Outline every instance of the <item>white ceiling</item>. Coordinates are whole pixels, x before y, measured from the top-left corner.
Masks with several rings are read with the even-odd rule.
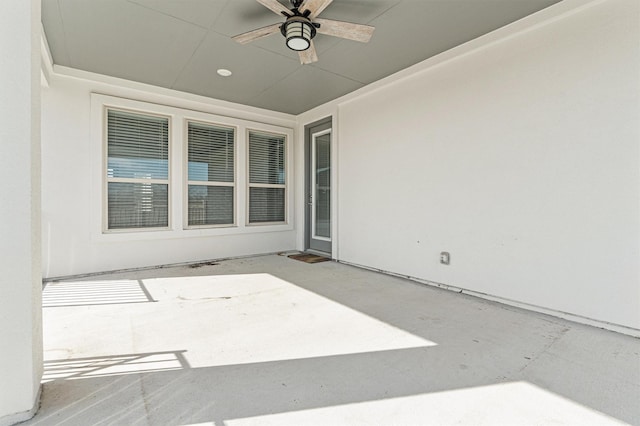
[[[320,61],[310,65],[300,65],[297,54],[287,49],[279,33],[245,46],[231,40],[230,36],[285,20],[253,0],[42,0],[42,21],[55,64],[178,90],[186,92],[292,114],[298,114],[364,86],[414,64],[550,6],[560,0],[335,0],[319,17],[372,25],[376,27],[372,40],[365,44],[318,34],[314,40]],[[218,68],[230,69],[234,75],[224,78],[216,74]],[[288,0],[280,0],[285,6],[290,7]]]

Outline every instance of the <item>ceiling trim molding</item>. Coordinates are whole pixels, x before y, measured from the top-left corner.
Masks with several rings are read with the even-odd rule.
[[[564,0],[544,9],[455,47],[365,86],[352,92],[299,114],[298,118],[312,119],[326,113],[327,109],[334,109],[341,105],[388,87],[394,84],[417,77],[437,67],[522,35],[571,16],[592,7],[613,0]]]
[[[145,101],[158,103],[211,113],[222,116],[245,119],[265,124],[277,125],[289,128],[294,128],[296,123],[295,115],[240,104],[153,85],[62,66],[54,64],[52,75],[58,78],[66,78],[84,81],[92,86],[91,92],[109,94],[107,95],[129,98],[135,97]],[[138,95],[129,93],[138,91]]]
[[[41,82],[44,87],[49,87],[51,77],[53,73],[53,61],[52,56],[47,38],[42,23],[40,25],[40,46],[41,68]]]

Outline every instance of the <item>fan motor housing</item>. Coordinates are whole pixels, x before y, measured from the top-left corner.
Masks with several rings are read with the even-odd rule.
[[[316,34],[316,28],[309,18],[299,15],[295,15],[287,18],[280,28],[281,33],[286,39],[287,45],[294,50],[298,50],[299,51],[308,49],[310,40],[314,38]],[[298,48],[293,47],[299,42],[306,43],[306,47]]]

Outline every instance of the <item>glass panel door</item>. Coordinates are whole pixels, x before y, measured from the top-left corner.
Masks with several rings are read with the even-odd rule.
[[[331,241],[331,177],[330,148],[331,142],[330,135],[330,130],[312,135],[312,188],[313,192],[312,201],[312,238],[323,241]]]
[[[332,219],[331,215],[332,207],[332,185],[331,176],[332,172],[331,155],[332,134],[331,126],[332,122],[330,116],[322,120],[305,127],[305,250],[310,250],[320,252],[330,256],[332,252]]]

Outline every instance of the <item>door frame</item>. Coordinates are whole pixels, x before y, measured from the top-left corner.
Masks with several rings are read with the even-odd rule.
[[[331,131],[330,155],[331,161],[331,216],[331,250],[325,253],[334,257],[335,237],[335,211],[334,204],[336,199],[335,194],[335,171],[334,173],[335,162],[334,147],[335,149],[333,124],[332,115],[303,126],[304,128],[304,195],[303,199],[304,211],[304,247],[305,251],[310,250],[312,227],[312,213],[309,204],[312,178],[311,173],[311,156],[312,132],[316,133],[327,130]]]

